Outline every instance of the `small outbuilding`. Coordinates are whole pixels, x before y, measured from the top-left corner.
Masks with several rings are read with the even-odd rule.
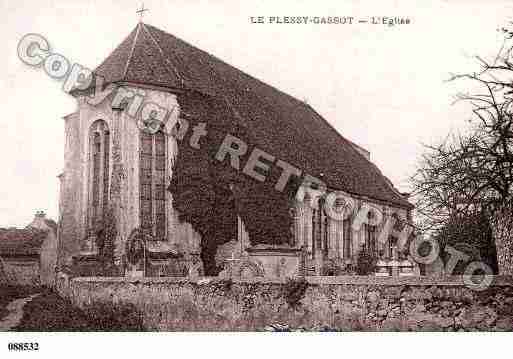
[[[0,283],[4,284],[19,285],[37,285],[52,286],[54,282],[57,253],[57,225],[52,219],[47,219],[44,212],[38,211],[35,216],[34,220],[25,228],[0,228]]]

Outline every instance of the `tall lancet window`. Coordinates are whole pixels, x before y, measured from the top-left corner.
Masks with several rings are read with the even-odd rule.
[[[372,224],[364,224],[364,232],[365,240],[363,249],[368,253],[373,255],[378,256],[377,235],[377,226]],[[369,212],[367,216],[370,222],[374,218],[375,214]]]
[[[140,136],[141,151],[140,152],[140,212],[141,228],[146,231],[158,240],[166,240],[166,205],[165,200],[166,190],[165,186],[166,162],[166,137],[161,130],[153,134],[141,131]]]
[[[102,120],[97,120],[91,125],[89,139],[89,151],[90,155],[89,159],[90,163],[89,170],[89,194],[90,202],[89,223],[91,226],[102,217],[108,204],[109,184],[109,160],[110,134],[106,122]]]
[[[312,237],[314,252],[313,250],[314,256],[316,252],[317,253],[322,256],[326,256],[328,252],[328,216],[325,209],[325,198],[319,198],[318,201],[317,208],[313,208],[312,213]]]
[[[350,259],[352,256],[351,249],[352,237],[351,220],[352,219],[348,218],[343,220],[343,255],[344,259]]]

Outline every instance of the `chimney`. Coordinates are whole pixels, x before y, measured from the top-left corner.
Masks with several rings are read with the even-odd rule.
[[[26,227],[31,227],[45,230],[49,228],[46,222],[46,213],[41,210],[36,211],[33,221]]]

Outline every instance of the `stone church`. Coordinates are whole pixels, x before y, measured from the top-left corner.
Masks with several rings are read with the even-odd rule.
[[[370,153],[342,136],[310,106],[248,75],[234,67],[170,34],[140,21],[136,27],[93,72],[92,85],[71,91],[77,102],[77,111],[64,117],[65,144],[64,153],[64,170],[60,177],[59,260],[61,264],[82,261],[96,263],[100,257],[110,257],[119,275],[170,276],[200,275],[205,272],[202,243],[207,241],[199,225],[187,221],[179,209],[187,208],[187,198],[168,189],[178,174],[177,165],[192,169],[202,167],[198,162],[179,163],[182,138],[177,130],[187,119],[194,120],[195,109],[204,106],[201,97],[212,99],[229,109],[234,121],[209,121],[206,125],[228,134],[240,131],[251,134],[254,146],[262,150],[268,166],[287,166],[290,175],[302,179],[305,173],[322,180],[324,190],[301,182],[297,190],[303,194],[290,200],[290,240],[278,242],[253,241],[254,228],[249,231],[251,216],[236,216],[222,224],[229,227],[215,252],[215,262],[222,274],[280,277],[303,274],[332,275],[354,267],[359,254],[365,249],[380,259],[382,275],[392,275],[386,264],[392,262],[411,266],[407,259],[394,252],[397,239],[392,236],[385,244],[377,244],[377,237],[381,224],[367,224],[356,230],[352,225],[358,209],[366,203],[380,210],[385,218],[393,217],[405,223],[410,222],[413,207],[408,201],[408,195],[399,192],[370,160]],[[326,196],[336,191],[343,193],[355,202],[344,220],[330,218],[324,207]],[[136,115],[147,112],[150,119],[156,119],[162,107],[169,110],[153,132]],[[198,99],[185,103],[183,94],[193,92]],[[273,219],[272,203],[261,216]],[[268,229],[266,236],[280,236]],[[209,107],[203,111],[215,119]],[[266,168],[260,160],[260,174]],[[182,206],[177,209],[178,195]]]

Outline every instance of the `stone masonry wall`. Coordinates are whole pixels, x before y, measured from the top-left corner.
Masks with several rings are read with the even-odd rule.
[[[497,250],[497,258],[499,269],[499,274],[508,275],[513,275],[513,204],[502,208],[503,209],[494,215],[492,222],[492,228]]]
[[[61,274],[56,289],[74,304],[82,308],[98,303],[120,305],[124,303],[133,303],[143,315],[145,327],[149,330],[188,331],[231,331],[264,330],[270,326],[277,328],[316,330],[399,330],[404,331],[513,330],[513,279],[509,277],[496,277],[491,287],[481,292],[471,290],[463,285],[461,277],[452,277],[437,279],[423,277],[393,279],[366,277],[307,277],[308,284],[303,294],[297,286],[282,280],[259,280],[235,281],[206,278],[194,280],[175,278],[143,278],[138,280],[123,278],[77,278],[71,279]]]
[[[41,284],[40,279],[40,265],[38,257],[32,259],[8,258],[4,258],[3,265],[3,269],[8,276],[8,278],[11,282],[11,284],[21,285],[36,286]]]
[[[64,171],[62,175],[60,192],[59,207],[60,212],[59,219],[59,239],[58,250],[59,264],[64,264],[68,257],[78,252],[80,248],[81,230],[81,223],[80,204],[82,199],[81,195],[82,157],[81,148],[82,144],[82,140],[80,132],[80,121],[78,112],[65,117],[65,137],[64,160]]]

